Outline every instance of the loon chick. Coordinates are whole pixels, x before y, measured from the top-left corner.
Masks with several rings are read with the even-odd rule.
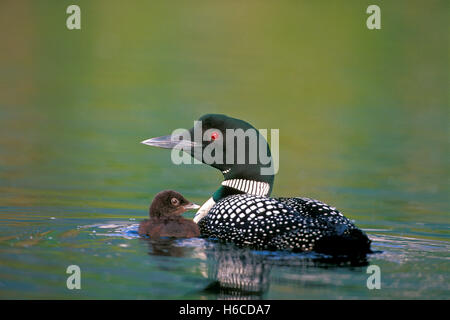
[[[190,202],[183,197],[180,193],[170,190],[165,190],[158,193],[153,200],[149,209],[149,215],[150,219],[145,219],[140,223],[138,231],[139,235],[145,235],[152,238],[167,237],[185,238],[196,237],[200,235],[199,229],[196,223],[190,220],[181,217],[181,214],[190,209],[198,209],[200,206]]]
[[[221,171],[224,177],[222,184],[209,200],[205,202],[194,217],[194,221],[199,225],[202,236],[216,238],[223,241],[257,249],[280,250],[289,250],[307,252],[312,251],[335,255],[349,255],[370,253],[370,241],[365,233],[359,229],[336,209],[319,201],[302,197],[284,198],[273,198],[269,197],[272,190],[275,172],[269,146],[265,138],[250,124],[245,121],[218,114],[206,114],[194,123],[194,127],[182,135],[171,135],[149,139],[141,142],[147,145],[165,148],[183,150],[196,159]],[[208,151],[211,156],[214,148],[214,160],[203,155]],[[251,136],[251,132],[256,132],[256,138]]]

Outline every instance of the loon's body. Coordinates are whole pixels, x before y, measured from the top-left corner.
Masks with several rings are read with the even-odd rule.
[[[237,194],[225,198],[216,203],[198,223],[202,235],[234,243],[240,246],[248,246],[256,249],[275,250],[313,251],[334,254],[355,253],[369,249],[370,240],[348,219],[335,209],[319,201],[307,198],[274,198],[244,194]]]
[[[225,176],[221,186],[196,214],[194,221],[198,223],[202,236],[214,238],[219,240],[257,249],[275,250],[312,251],[330,254],[363,254],[371,252],[370,241],[366,235],[336,209],[316,200],[298,197],[288,198],[270,198],[274,177],[267,169],[267,163],[260,159],[259,152],[256,161],[235,161],[231,164],[224,161],[220,161],[208,164],[220,170]],[[178,149],[189,152],[193,157],[205,162],[201,153],[218,140],[222,143],[224,157],[230,152],[237,159],[236,137],[225,135],[227,129],[242,130],[256,129],[246,122],[222,115],[204,115],[189,132],[193,133],[200,125],[201,131],[211,132],[211,138],[200,141],[184,140],[181,146],[170,136],[154,138],[142,142],[146,144],[165,148]],[[270,150],[265,139],[260,134],[256,141],[261,148],[266,148],[270,158]],[[246,152],[252,149],[250,142],[244,139]],[[267,170],[262,175],[262,168]]]

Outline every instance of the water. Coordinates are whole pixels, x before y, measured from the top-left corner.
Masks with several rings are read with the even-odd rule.
[[[447,2],[382,4],[382,30],[373,32],[365,29],[365,8],[356,1],[338,5],[331,3],[214,3],[200,1],[188,4],[140,3],[125,6],[119,1],[79,1],[83,19],[81,32],[65,30],[65,4],[48,1],[7,1],[0,4],[0,236],[0,298],[126,299],[199,299],[240,298],[297,299],[446,299],[450,298],[449,219],[449,128]],[[175,189],[197,204],[207,200],[221,182],[220,173],[206,166],[172,165],[169,151],[150,148],[139,144],[142,139],[171,133],[172,129],[190,127],[201,114],[214,112],[223,113],[250,121],[258,128],[280,128],[280,171],[276,177],[273,196],[308,196],[334,205],[368,233],[376,252],[363,261],[335,261],[323,256],[244,250],[202,239],[150,241],[136,236],[136,225],[146,217],[151,198],[162,189]],[[82,290],[67,290],[67,267],[71,264],[81,266]],[[366,285],[369,265],[379,265],[381,272],[381,290],[369,290]]]

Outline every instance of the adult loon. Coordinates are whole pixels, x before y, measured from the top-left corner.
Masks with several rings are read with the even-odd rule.
[[[149,209],[149,219],[142,220],[139,226],[138,233],[153,238],[166,237],[185,238],[196,237],[200,235],[198,226],[191,220],[186,219],[180,216],[188,210],[201,208],[199,206],[187,200],[178,192],[171,190],[165,190],[158,193],[154,198]]]
[[[274,179],[273,165],[261,156],[260,153],[272,160],[269,146],[263,135],[247,122],[220,114],[208,114],[201,117],[187,133],[182,135],[175,134],[144,140],[143,144],[164,148],[182,150],[193,157],[221,171],[225,180],[213,195],[199,210],[193,220],[198,223],[202,236],[257,249],[272,250],[290,250],[304,252],[311,251],[334,255],[349,255],[370,253],[370,241],[365,233],[359,229],[336,209],[319,201],[304,197],[276,198],[269,197],[272,190]],[[253,130],[257,132],[257,138],[252,140],[242,135]],[[207,150],[215,158],[215,162],[204,155]],[[228,136],[228,132],[241,132],[241,137],[237,134]],[[257,154],[252,159],[252,152]]]

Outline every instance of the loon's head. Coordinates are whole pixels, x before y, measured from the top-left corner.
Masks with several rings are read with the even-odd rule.
[[[213,194],[213,200],[217,201],[226,196],[238,193],[246,193],[266,196],[271,193],[274,179],[274,167],[269,146],[263,135],[249,123],[242,120],[219,114],[206,114],[194,122],[194,126],[188,130],[175,130],[172,134],[142,141],[143,144],[164,148],[182,150],[196,159],[221,171],[224,177],[223,185]]]

